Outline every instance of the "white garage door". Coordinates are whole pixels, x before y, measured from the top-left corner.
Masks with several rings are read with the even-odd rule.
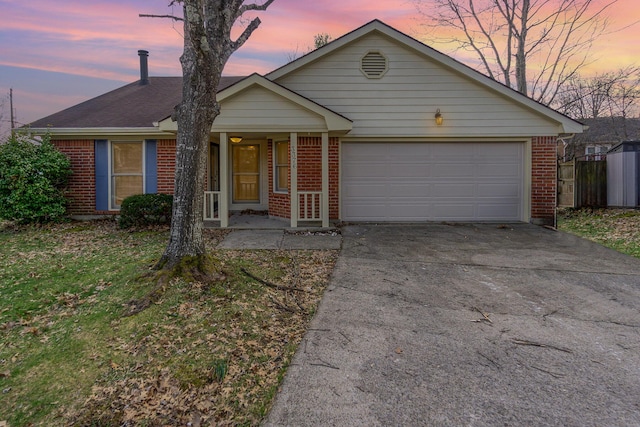
[[[346,221],[396,221],[400,222],[419,221],[521,221],[523,209],[524,143],[343,143],[341,154],[342,161],[341,174],[342,219]]]

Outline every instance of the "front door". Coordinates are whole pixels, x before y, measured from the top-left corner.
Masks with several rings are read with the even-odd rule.
[[[260,144],[244,144],[240,145],[232,145],[232,173],[233,203],[259,204],[261,202],[260,197],[261,192],[260,185]]]

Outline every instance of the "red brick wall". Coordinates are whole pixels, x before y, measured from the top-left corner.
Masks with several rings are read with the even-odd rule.
[[[73,173],[70,178],[68,189],[68,198],[69,200],[68,213],[72,215],[95,215],[95,183],[94,160],[94,140],[58,140],[52,142],[57,148],[61,152],[67,156],[70,160]]]
[[[297,146],[298,150],[298,191],[322,191],[322,139],[318,137],[299,137]],[[331,219],[337,219],[339,208],[339,138],[330,138],[329,143],[329,215]],[[273,193],[273,144],[270,140],[268,144],[269,214],[275,216],[286,218],[290,218],[290,195]],[[292,179],[289,175],[289,184]]]
[[[557,190],[557,138],[553,136],[546,137],[534,137],[532,140],[532,169],[531,192],[531,219],[533,223],[554,225]]]
[[[272,140],[268,140],[268,190],[269,194],[268,209],[269,215],[284,218],[290,218],[290,199],[289,194],[279,193],[273,193],[274,185],[274,173],[273,169],[274,149],[274,144]],[[290,178],[291,169],[289,169],[289,175],[288,182],[291,182]],[[290,162],[290,155],[289,157],[289,164]]]
[[[64,154],[70,159],[73,172],[70,179],[67,196],[69,200],[68,213],[72,215],[98,215],[117,214],[117,211],[95,211],[95,160],[94,155],[95,149],[94,140],[55,140],[51,142]],[[172,194],[174,187],[175,159],[175,150],[176,144],[175,140],[157,140],[158,193]]]
[[[157,191],[158,193],[169,194],[173,194],[174,188],[175,167],[176,157],[176,140],[157,140],[157,170],[158,174]]]

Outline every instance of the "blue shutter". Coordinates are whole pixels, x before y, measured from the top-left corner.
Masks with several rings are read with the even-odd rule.
[[[157,193],[157,144],[156,140],[146,140],[145,153],[145,184],[144,193]]]
[[[101,211],[105,211],[109,210],[109,163],[108,159],[109,155],[109,145],[107,140],[95,140],[94,144],[95,146],[94,154],[95,160],[95,186],[96,206],[96,210]]]

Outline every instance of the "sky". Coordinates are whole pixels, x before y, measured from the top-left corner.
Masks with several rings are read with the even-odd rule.
[[[169,0],[67,0],[60,2],[48,0],[0,0],[0,139],[7,135],[9,127],[9,89],[13,89],[15,120],[18,125],[28,123],[139,79],[139,49],[149,50],[149,72],[151,76],[181,76],[179,59],[182,49],[181,23],[166,19],[139,18],[140,13],[162,15],[181,12],[168,7]],[[232,56],[225,70],[224,75],[248,75],[254,72],[266,73],[288,62],[294,56],[307,52],[313,44],[314,35],[325,32],[335,39],[374,19],[378,19],[413,37],[426,42],[424,18],[418,14],[413,0],[276,0],[267,11],[258,13],[262,23],[245,45]],[[610,71],[640,62],[640,24],[640,2],[636,0],[620,0],[610,11],[608,33],[598,38],[592,50],[590,72]],[[459,57],[445,47],[430,44],[435,48],[451,55],[469,64],[470,58]]]

